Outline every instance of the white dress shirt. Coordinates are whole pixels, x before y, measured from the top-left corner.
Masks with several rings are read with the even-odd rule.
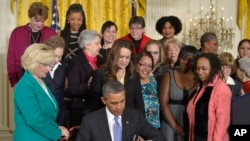
[[[113,127],[115,122],[114,118],[115,116],[109,111],[107,107],[106,108],[106,112],[108,121],[109,129],[112,140],[113,141],[114,141],[113,131]],[[119,121],[118,121],[122,128],[121,116],[117,116],[119,117]]]

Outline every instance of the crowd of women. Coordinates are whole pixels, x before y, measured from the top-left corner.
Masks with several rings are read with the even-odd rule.
[[[102,86],[109,80],[117,80],[124,85],[126,92],[126,107],[135,108],[142,112],[149,123],[163,134],[168,141],[210,141],[214,140],[229,141],[228,129],[230,124],[231,100],[250,92],[250,39],[244,39],[239,42],[238,49],[239,56],[236,60],[229,52],[217,53],[219,42],[217,36],[213,33],[205,33],[201,38],[201,47],[186,45],[174,37],[182,31],[182,24],[178,17],[172,16],[161,17],[156,23],[156,31],[163,36],[161,40],[155,40],[145,35],[145,22],[143,17],[137,16],[132,17],[128,25],[130,32],[126,35],[117,39],[118,26],[113,21],[106,21],[103,25],[100,33],[86,28],[86,18],[81,4],[72,4],[66,12],[65,28],[58,34],[43,24],[48,16],[48,8],[40,2],[33,2],[28,11],[29,23],[14,29],[10,37],[7,58],[7,67],[10,84],[14,89],[14,107],[15,123],[14,140],[55,140],[69,138],[69,128],[80,124],[83,116],[104,106],[100,98],[102,94]]]

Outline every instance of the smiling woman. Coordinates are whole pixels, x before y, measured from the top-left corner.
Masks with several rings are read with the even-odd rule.
[[[43,25],[48,16],[48,7],[43,4],[43,3],[39,2],[35,2],[30,5],[30,6],[28,10],[29,23],[25,25],[15,28],[12,32],[10,38],[8,51],[7,56],[7,67],[9,79],[10,82],[12,87],[17,83],[23,74],[24,72],[22,68],[20,61],[21,56],[24,52],[24,51],[30,44],[35,43],[39,43],[43,42],[51,36],[56,34],[56,32],[51,29]]]
[[[152,76],[150,74],[154,66],[152,54],[146,51],[143,51],[138,54],[137,54],[135,63],[136,69],[136,70],[139,74],[140,78],[140,82],[142,91],[142,95],[144,103],[145,116],[147,120],[154,128],[159,129],[160,127],[160,106],[158,98],[157,84],[156,79]]]
[[[195,75],[198,82],[196,89],[190,99],[188,103],[187,110],[189,125],[189,141],[198,140],[208,140],[206,141],[218,140],[229,141],[228,131],[227,131],[230,121],[230,109],[232,93],[226,83],[225,84],[219,75],[221,74],[221,67],[220,62],[216,55],[211,53],[204,53],[199,56],[195,64]]]

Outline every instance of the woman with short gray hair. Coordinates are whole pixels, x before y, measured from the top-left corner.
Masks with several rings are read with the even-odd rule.
[[[71,117],[72,117],[71,125],[73,126],[80,125],[81,119],[83,115],[83,112],[85,108],[85,100],[88,94],[88,87],[92,79],[92,75],[95,69],[96,71],[97,67],[97,64],[96,66],[97,60],[97,56],[101,47],[101,35],[95,31],[91,30],[83,30],[80,34],[78,41],[79,47],[83,50],[79,52],[78,52],[77,56],[73,58],[71,62],[69,63],[67,71],[68,73],[68,88],[69,92],[72,96],[72,113]]]
[[[79,46],[81,49],[85,49],[85,46],[91,44],[93,40],[97,37],[101,38],[101,35],[95,31],[91,30],[83,30],[80,34],[79,39],[78,37],[78,42]]]
[[[250,58],[248,57],[245,57],[241,58],[237,60],[238,62],[237,61],[238,65],[237,63],[238,67],[236,73],[237,77],[239,78],[242,83],[242,86],[244,93],[245,94],[250,92]]]

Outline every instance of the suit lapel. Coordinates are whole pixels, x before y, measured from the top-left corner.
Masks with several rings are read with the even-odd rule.
[[[51,100],[44,90],[41,86],[29,72],[26,72],[27,78],[34,84],[35,90],[38,95],[36,96],[42,96],[40,95],[47,97],[47,98],[55,109],[58,109],[58,106],[56,101],[54,97],[49,89],[46,85],[44,81],[44,83],[48,91],[50,96],[51,96],[52,100]]]
[[[127,136],[128,136],[131,129],[132,129],[130,124],[131,124],[129,119],[130,119],[128,115],[126,113],[126,109],[125,109],[122,116],[122,140],[125,141],[127,140]]]
[[[99,117],[100,121],[99,119],[99,127],[101,131],[103,137],[103,141],[110,141],[112,140],[110,130],[106,130],[109,129],[108,121],[107,117],[106,110],[104,107],[101,111],[101,113]]]

